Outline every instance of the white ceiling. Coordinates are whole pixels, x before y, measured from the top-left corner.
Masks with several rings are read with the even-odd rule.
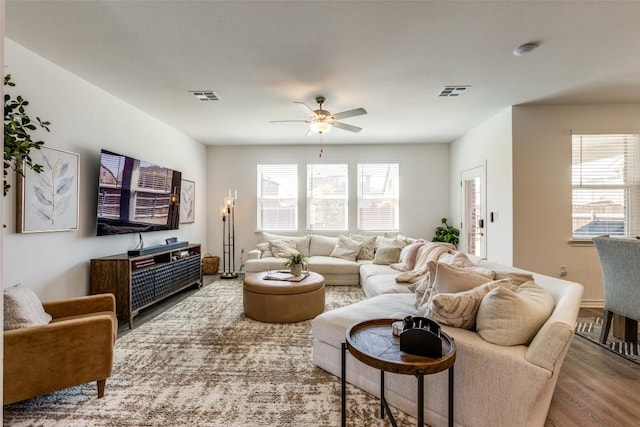
[[[325,107],[333,113],[363,106],[370,114],[342,120],[363,129],[359,134],[334,129],[323,137],[326,144],[449,142],[512,104],[640,103],[640,2],[582,1],[415,1],[6,1],[5,36],[90,82],[206,144],[297,144],[319,138],[305,135],[308,125],[301,123],[269,123],[274,120],[307,118],[292,102],[301,100],[314,107],[316,95],[327,97]],[[437,97],[444,85],[472,85],[463,96],[456,98]],[[196,101],[188,91],[213,89],[223,100],[211,102]],[[511,53],[520,43],[538,41],[541,47],[525,56],[517,57]]]

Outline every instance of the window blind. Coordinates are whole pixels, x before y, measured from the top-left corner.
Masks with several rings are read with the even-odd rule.
[[[298,164],[258,164],[257,169],[257,230],[297,231],[298,203]]]
[[[572,229],[574,238],[590,238],[594,236],[605,234],[616,236],[634,236],[640,234],[640,214],[639,210],[640,190],[639,182],[640,176],[639,146],[640,136],[635,134],[577,134],[572,136]]]
[[[399,164],[358,164],[357,174],[358,178],[357,187],[358,191],[357,204],[357,226],[359,230],[368,231],[395,231],[399,229]]]
[[[347,219],[348,205],[348,164],[307,164],[307,226],[308,230],[337,231],[345,231],[348,227]]]

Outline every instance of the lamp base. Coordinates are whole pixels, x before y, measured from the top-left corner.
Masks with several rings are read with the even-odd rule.
[[[221,279],[229,279],[238,278],[238,273],[232,272],[222,272],[220,276]]]

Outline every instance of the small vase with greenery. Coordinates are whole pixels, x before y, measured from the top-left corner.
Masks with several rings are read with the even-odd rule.
[[[447,218],[442,218],[441,222],[444,225],[436,227],[435,235],[432,240],[434,242],[443,242],[450,243],[457,247],[459,240],[459,230],[452,226],[447,224]]]
[[[291,273],[295,276],[300,276],[304,267],[308,264],[308,258],[298,251],[297,253],[292,253],[286,257],[286,261],[283,263],[284,267],[290,268]]]
[[[38,173],[42,172],[43,166],[33,162],[30,156],[31,149],[40,149],[44,142],[42,141],[33,141],[31,133],[39,127],[49,132],[50,121],[42,121],[38,116],[34,122],[27,114],[25,107],[29,105],[28,101],[18,95],[14,100],[9,94],[5,94],[4,99],[4,184],[3,196],[6,196],[10,188],[7,179],[9,169],[14,170],[19,174],[24,176],[24,166],[28,167]],[[14,87],[15,83],[11,81],[11,75],[7,74],[4,78],[4,86]]]

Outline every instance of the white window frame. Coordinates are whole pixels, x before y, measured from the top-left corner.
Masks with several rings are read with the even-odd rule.
[[[400,167],[398,163],[365,163],[357,165],[357,230],[369,232],[390,231],[398,232],[399,228],[400,207],[399,193]],[[392,208],[392,223],[388,222],[375,222],[363,215],[364,210],[371,209],[370,205],[372,202]],[[381,180],[384,173],[385,178],[380,191],[367,191],[365,188],[365,177],[371,177],[378,169],[380,173],[375,177]]]
[[[616,237],[630,237],[640,235],[640,135],[629,133],[596,134],[586,133],[572,133],[572,241],[589,241],[596,236],[606,234]],[[579,193],[592,192],[594,196],[598,194],[606,197],[602,202],[609,202],[598,206],[595,197],[589,203],[583,202],[577,205],[576,200],[585,200]],[[623,232],[615,224],[619,219],[623,222]],[[616,209],[616,192],[622,206]],[[612,144],[609,154],[607,144]],[[585,230],[580,233],[575,232],[581,228]],[[592,207],[590,211],[586,212],[590,204]],[[598,228],[597,221],[603,221]]]
[[[285,164],[257,164],[257,198],[256,229],[259,231],[298,231],[298,212],[299,208],[298,191],[298,185],[299,177],[298,164],[294,163],[289,163]],[[275,201],[278,204],[288,204],[292,206],[293,210],[282,209],[282,212],[289,212],[289,216],[291,220],[280,225],[276,223],[263,224],[265,216],[262,208],[267,204],[274,204]],[[282,186],[286,185],[287,187],[283,187],[284,193],[278,187],[278,194],[268,194],[264,185],[265,178],[269,178],[275,185]]]
[[[307,207],[306,226],[308,231],[348,231],[349,205],[349,165],[341,163],[329,164],[324,164],[315,163],[311,164],[307,164]],[[336,176],[340,177],[340,172],[344,173],[341,177],[343,188],[336,189],[340,191],[334,193],[322,190],[316,187],[323,182],[320,180],[313,180],[316,174],[332,173]],[[335,211],[330,215],[326,212],[320,211],[316,218],[315,211],[315,207],[319,204],[326,202],[330,204],[332,200],[334,208],[338,209],[342,208],[342,213]],[[340,218],[340,214],[342,214],[342,221],[331,223],[332,219]],[[321,222],[324,218],[327,222]]]

